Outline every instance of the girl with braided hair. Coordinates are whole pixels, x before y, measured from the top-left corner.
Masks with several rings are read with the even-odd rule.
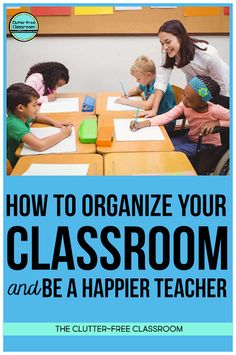
[[[44,63],[39,63],[32,66],[26,76],[25,83],[33,88],[39,93],[40,97],[37,104],[40,104],[51,101],[53,101],[57,98],[56,92],[57,88],[63,86],[69,82],[69,72],[67,68],[63,64],[56,62],[42,62]]]
[[[130,128],[134,131],[141,128],[151,126],[163,125],[183,115],[185,116],[189,124],[189,131],[186,135],[178,137],[172,137],[171,139],[176,151],[180,151],[184,153],[189,157],[193,157],[196,153],[197,142],[199,134],[204,132],[205,134],[202,140],[202,144],[201,149],[204,150],[221,145],[220,133],[212,133],[214,128],[218,126],[229,127],[229,110],[217,104],[213,103],[209,101],[218,97],[220,90],[219,85],[211,78],[207,76],[202,76],[198,75],[191,79],[185,89],[183,101],[166,113],[141,122],[131,121]]]

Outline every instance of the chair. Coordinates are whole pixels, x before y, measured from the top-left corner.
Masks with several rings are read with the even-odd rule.
[[[178,104],[183,100],[184,94],[184,89],[180,87],[175,85],[171,85],[172,89],[174,93],[176,104]],[[186,119],[184,115],[183,115],[176,119],[176,124],[175,129],[173,135],[173,136],[177,136],[179,134],[175,132],[177,132],[180,130],[184,129],[187,127],[186,123]]]
[[[229,127],[216,127],[213,131],[213,133],[220,133],[222,145],[218,147],[214,147],[214,148],[201,151],[202,137],[203,139],[204,134],[199,135],[197,147],[196,151],[196,155],[192,158],[190,160],[196,171],[198,175],[211,175],[209,174],[218,175],[225,175],[229,174]]]

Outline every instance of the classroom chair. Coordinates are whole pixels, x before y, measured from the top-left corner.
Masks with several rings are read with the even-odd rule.
[[[176,136],[178,135],[178,131],[187,128],[187,124],[186,119],[184,115],[183,115],[176,119],[175,131],[174,129],[173,135],[172,133],[171,136]],[[174,93],[176,104],[179,104],[183,99],[184,93],[184,89],[180,87],[175,85],[171,85],[172,89]],[[179,134],[182,135],[182,134],[183,133]]]

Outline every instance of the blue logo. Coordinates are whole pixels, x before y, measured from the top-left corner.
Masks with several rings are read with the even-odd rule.
[[[39,29],[38,21],[37,20],[32,14],[26,12],[22,12],[13,16],[10,21],[9,26],[9,30],[12,36],[17,40],[24,42],[32,40],[37,34]]]

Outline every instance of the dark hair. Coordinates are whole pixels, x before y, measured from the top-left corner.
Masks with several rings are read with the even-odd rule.
[[[196,77],[200,79],[205,85],[208,89],[213,98],[217,97],[219,95],[220,91],[220,87],[217,82],[210,77],[208,76],[197,75]]]
[[[190,63],[190,62],[193,58],[195,53],[195,49],[197,48],[204,51],[208,48],[201,48],[196,45],[197,42],[202,42],[208,44],[209,44],[207,41],[195,39],[190,37],[182,23],[178,20],[171,20],[166,22],[159,28],[158,35],[162,32],[166,32],[171,34],[177,37],[180,43],[180,60],[178,64],[177,65],[175,63],[175,57],[171,58],[166,55],[166,60],[163,66],[165,68],[173,68],[175,64],[178,68],[181,68]]]
[[[43,63],[39,63],[32,66],[26,76],[26,77],[25,81],[31,74],[36,73],[40,73],[42,74],[45,87],[45,91],[44,94],[46,94],[47,89],[50,88],[54,89],[55,88],[58,81],[58,80],[63,79],[67,84],[69,81],[69,72],[67,68],[62,64],[57,62],[45,62]]]
[[[13,114],[15,110],[18,105],[21,104],[26,107],[30,101],[31,102],[32,98],[36,98],[38,99],[40,97],[38,93],[35,89],[30,86],[23,83],[16,83],[8,87],[7,92],[7,109]]]

